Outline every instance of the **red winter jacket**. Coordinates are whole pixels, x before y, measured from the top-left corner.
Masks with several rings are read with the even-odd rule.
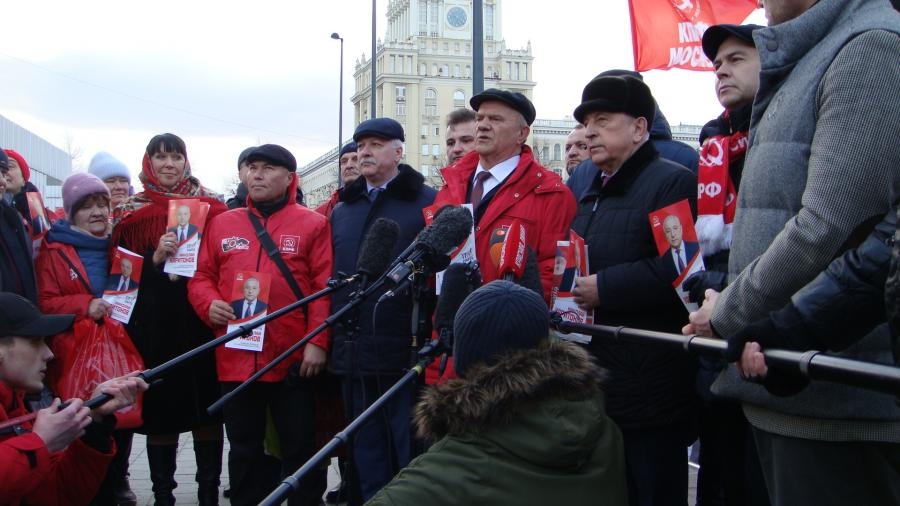
[[[315,211],[323,215],[327,218],[330,218],[334,207],[338,204],[340,196],[340,190],[335,190],[329,199],[323,203],[316,207]]]
[[[78,316],[87,316],[90,301],[95,298],[85,287],[82,282],[90,284],[87,274],[74,246],[58,242],[50,242],[45,240],[35,261],[38,284],[38,306],[44,314],[74,314]],[[70,329],[51,338],[48,343],[55,357],[48,365],[46,383],[53,392],[59,392],[57,386],[63,366],[68,356],[74,352],[74,335]],[[75,268],[75,273],[65,259],[64,255]]]
[[[475,229],[476,253],[484,283],[498,279],[497,265],[491,256],[491,237],[497,229],[510,226],[514,220],[519,220],[525,227],[527,245],[534,250],[538,260],[545,301],[549,302],[552,283],[557,241],[567,239],[570,224],[576,213],[576,200],[558,175],[540,165],[534,158],[530,147],[523,144],[518,165],[514,171],[494,194]],[[479,160],[478,153],[473,151],[454,164],[441,170],[445,183],[433,203],[436,209],[448,204],[458,205],[466,202],[466,194]],[[436,367],[432,366],[425,375],[429,383],[437,378]],[[452,367],[448,367],[445,377],[452,372]]]
[[[278,267],[262,249],[247,213],[253,211],[266,229],[298,283],[305,297],[325,288],[332,271],[332,257],[329,222],[320,214],[292,202],[266,218],[261,216],[253,206],[231,210],[213,218],[208,224],[201,247],[197,271],[188,284],[189,298],[196,312],[219,336],[224,335],[227,327],[215,327],[209,320],[209,308],[214,299],[230,302],[236,274],[239,270],[270,273],[272,280],[268,303],[269,314],[297,300]],[[321,297],[307,305],[309,321],[301,308],[266,324],[262,352],[229,349],[223,345],[216,348],[217,373],[220,381],[243,381],[275,358],[329,317],[330,297]],[[260,378],[261,381],[282,381],[286,376],[288,367],[304,357],[302,348]],[[326,329],[310,341],[327,350],[330,344],[330,332]]]
[[[42,440],[37,434],[30,432],[17,436],[11,428],[0,431],[0,505],[34,504],[39,505],[85,505],[94,497],[106,473],[107,468],[115,452],[115,446],[112,441],[109,453],[102,453],[78,439],[62,452],[50,453]],[[0,422],[27,414],[24,405],[24,393],[13,390],[0,381]],[[31,430],[31,423],[24,423],[21,428]]]

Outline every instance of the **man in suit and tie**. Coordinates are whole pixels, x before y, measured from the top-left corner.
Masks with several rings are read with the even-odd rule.
[[[133,270],[133,264],[131,260],[127,258],[122,258],[120,261],[120,275],[114,275],[110,276],[107,285],[107,290],[120,291],[128,291],[138,288],[138,283],[131,278]]]
[[[167,232],[175,233],[177,238],[177,244],[181,245],[195,234],[199,237],[198,228],[196,225],[190,223],[191,211],[190,207],[186,205],[181,205],[176,212],[177,225],[168,229]]]
[[[663,226],[665,235],[670,247],[666,252],[671,256],[676,272],[680,275],[689,266],[699,249],[698,242],[687,242],[683,240],[683,228],[680,219],[675,215],[669,215],[664,219]]]
[[[243,319],[260,313],[266,310],[267,306],[264,302],[258,299],[260,288],[259,280],[255,278],[249,278],[244,281],[243,288],[244,298],[231,302],[232,310],[238,319]]]

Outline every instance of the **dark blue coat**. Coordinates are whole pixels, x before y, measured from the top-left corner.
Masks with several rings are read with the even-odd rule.
[[[693,214],[696,214],[696,175],[682,166],[661,158],[649,141],[635,152],[603,188],[597,180],[581,197],[572,228],[586,239],[590,272],[597,275],[599,303],[594,312],[595,323],[678,333],[687,320],[687,313],[672,285],[676,275],[671,259],[658,253],[648,214],[687,198]],[[693,415],[695,363],[684,351],[653,343],[643,344],[595,338],[588,348],[610,374],[603,388],[607,396],[607,411],[622,429],[654,427],[686,421]]]
[[[32,244],[21,216],[17,210],[5,202],[0,202],[0,287],[2,291],[16,293],[28,299],[37,305],[37,293],[36,282],[32,258]]]
[[[397,175],[374,202],[369,201],[365,177],[360,177],[345,188],[331,216],[332,241],[335,273],[351,274],[356,272],[360,248],[369,228],[376,219],[383,217],[396,221],[400,227],[400,238],[391,257],[395,257],[412,242],[425,225],[422,209],[432,204],[437,192],[424,184],[424,177],[408,165],[401,164]],[[360,305],[358,324],[360,330],[354,345],[348,346],[348,329],[339,324],[333,331],[331,366],[336,374],[367,374],[382,373],[399,374],[410,366],[412,335],[411,324],[413,301],[408,291],[388,299],[376,306],[378,296],[391,287],[387,286]],[[335,292],[332,296],[332,313],[346,305],[354,285]]]

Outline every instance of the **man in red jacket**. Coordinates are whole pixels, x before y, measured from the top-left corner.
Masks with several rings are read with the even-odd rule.
[[[34,421],[10,422],[27,414],[23,395],[42,391],[47,362],[53,358],[44,338],[63,332],[72,325],[74,315],[43,315],[28,299],[3,291],[0,295],[0,428],[0,491],[0,503],[5,504],[87,504],[96,493],[115,451],[111,435],[115,424],[114,412],[132,404],[137,393],[148,387],[142,379],[133,376],[116,378],[100,384],[94,391],[95,396],[105,392],[114,398],[91,412],[80,399],[72,399],[62,410],[60,400],[56,398],[51,406],[38,412]]]
[[[188,285],[189,297],[197,313],[221,336],[226,332],[228,323],[243,316],[235,314],[230,303],[237,276],[247,271],[271,278],[267,311],[278,310],[303,297],[324,289],[332,271],[332,256],[329,224],[324,216],[294,202],[297,183],[295,157],[284,147],[268,144],[256,148],[246,156],[249,167],[245,180],[249,193],[248,208],[231,210],[212,219],[205,234],[198,261],[198,269]],[[258,504],[277,484],[266,473],[263,445],[268,408],[280,441],[282,477],[290,475],[313,454],[315,430],[314,396],[310,378],[324,371],[331,336],[323,332],[224,405],[223,416],[230,444],[229,471],[232,504]],[[329,317],[329,297],[322,297],[299,309],[267,323],[256,350],[225,345],[216,349],[217,374],[223,391],[228,393]],[[318,504],[325,487],[323,475],[322,483],[305,482],[290,504]],[[276,250],[270,255],[260,238],[266,234]]]
[[[450,204],[472,203],[474,210],[476,255],[485,284],[499,278],[498,265],[491,252],[499,247],[497,238],[503,236],[516,219],[525,227],[525,243],[537,256],[545,302],[550,300],[557,241],[566,238],[570,222],[574,218],[576,205],[575,198],[557,174],[539,165],[526,141],[537,112],[530,100],[522,94],[498,89],[489,89],[471,98],[470,103],[476,113],[475,150],[441,171],[445,184],[435,199],[434,209]],[[429,368],[428,381],[436,380],[436,369]]]

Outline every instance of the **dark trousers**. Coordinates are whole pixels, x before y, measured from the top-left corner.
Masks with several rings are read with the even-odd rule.
[[[392,480],[395,474],[408,465],[411,458],[411,415],[413,384],[411,383],[399,391],[375,414],[358,430],[352,440],[350,456],[353,466],[351,477],[351,497],[348,504],[354,506],[367,501]],[[390,375],[383,375],[379,377],[367,376],[360,378],[344,379],[343,385],[346,410],[354,420],[398,380],[400,376]]]
[[[696,506],[769,506],[769,501],[759,465],[759,461],[749,424],[746,420],[740,403],[728,400],[712,399],[705,401],[700,409],[699,430],[700,452],[696,502]]]
[[[113,436],[116,446],[116,452],[107,469],[106,475],[96,495],[90,504],[93,506],[112,506],[116,505],[116,493],[127,477],[130,456],[134,431],[131,429],[113,430]]]
[[[767,432],[754,427],[753,432],[759,452],[760,461],[772,506],[803,505],[829,506],[864,505],[900,505],[900,444],[868,442],[828,442],[788,437]]]
[[[314,454],[314,434],[315,406],[311,381],[299,379],[294,381],[272,382],[256,382],[225,404],[223,412],[226,431],[230,444],[228,462],[231,491],[230,500],[232,505],[256,505],[272,491],[281,479],[290,475]],[[289,497],[288,505],[317,505],[324,492],[324,473],[312,473],[302,481],[300,490]],[[279,439],[282,462],[280,476],[272,476],[263,447],[265,432],[267,407],[271,412],[273,423]],[[239,383],[231,382],[222,382],[223,394],[235,389]]]
[[[626,473],[630,506],[686,506],[687,502],[688,478],[687,447],[692,439],[692,427],[687,423],[650,428],[622,430],[625,451]]]

